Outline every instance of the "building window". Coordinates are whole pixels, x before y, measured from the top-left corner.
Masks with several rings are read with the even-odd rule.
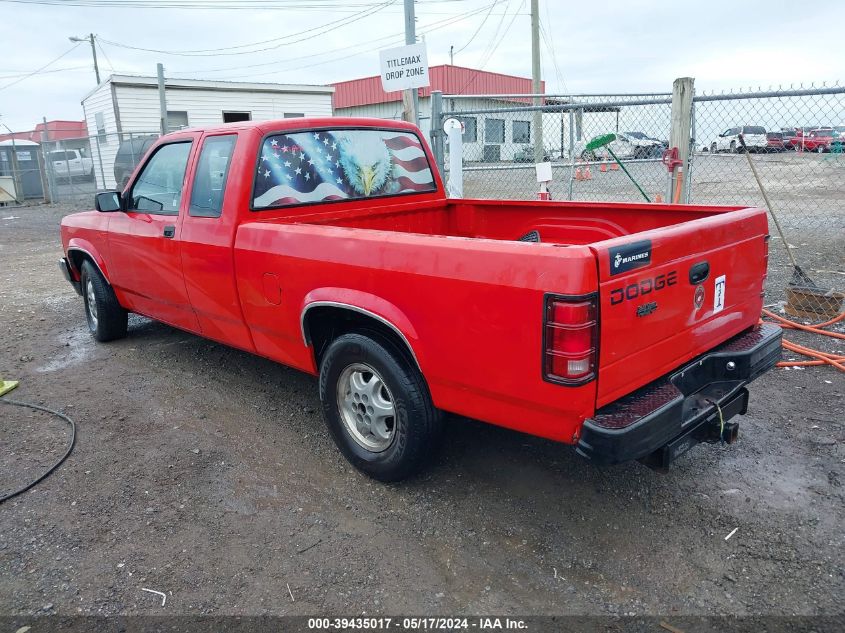
[[[251,112],[236,112],[232,111],[228,112],[224,111],[222,114],[224,124],[225,123],[235,122],[250,121],[251,119]]]
[[[97,139],[100,145],[104,145],[108,144],[108,137],[106,133],[105,123],[104,116],[102,112],[96,112],[95,115],[95,123],[97,131]]]
[[[168,125],[168,132],[176,131],[188,127],[188,113],[185,111],[167,111]]]
[[[505,124],[503,119],[493,119],[489,118],[485,120],[485,143],[504,143],[505,129]]]
[[[305,114],[303,113],[284,113],[282,118],[301,118],[305,116]]]
[[[514,143],[530,143],[530,122],[526,121],[513,121],[513,125],[512,134]]]
[[[477,119],[474,117],[454,117],[458,120],[462,122],[464,126],[463,141],[465,143],[473,143],[477,141]]]

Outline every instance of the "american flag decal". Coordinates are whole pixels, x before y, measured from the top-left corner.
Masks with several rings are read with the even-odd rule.
[[[420,141],[413,133],[368,129],[353,130],[320,130],[273,135],[265,139],[256,173],[253,206],[258,209],[322,201],[328,201],[432,191],[436,188],[430,166]]]

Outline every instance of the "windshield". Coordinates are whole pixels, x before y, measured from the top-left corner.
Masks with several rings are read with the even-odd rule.
[[[783,138],[783,134],[778,132],[767,133],[767,138],[772,139],[781,139]]]
[[[70,152],[60,151],[54,151],[49,153],[49,160],[54,161],[60,161],[71,160],[75,158],[74,154]]]
[[[742,129],[744,134],[753,134],[762,135],[766,134],[765,128],[760,126],[746,126]]]
[[[625,132],[626,135],[637,139],[646,139],[648,138],[644,133],[640,132]]]
[[[318,130],[274,134],[265,138],[258,161],[253,194],[253,209],[275,208],[311,203],[409,194],[436,191],[436,184],[421,142],[414,133],[394,130],[362,129]]]

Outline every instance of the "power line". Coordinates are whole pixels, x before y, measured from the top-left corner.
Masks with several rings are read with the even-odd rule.
[[[212,0],[178,0],[174,2],[165,2],[161,0],[0,0],[0,2],[33,5],[73,7],[88,7],[125,9],[132,8],[191,10],[242,10],[246,9],[265,10],[327,10],[337,11],[346,8],[376,7],[377,2],[355,2],[351,3],[340,0],[336,3],[329,0],[314,0],[310,2],[304,2],[300,0],[292,0],[288,2],[281,0],[226,0],[219,2]],[[442,3],[433,0],[434,4]]]
[[[99,49],[103,55],[112,73],[116,72],[115,71],[114,67],[111,62],[103,46],[99,43],[99,38],[95,37],[95,41],[96,45]]]
[[[296,57],[286,57],[285,59],[223,68],[209,69],[173,70],[171,74],[189,74],[219,72],[223,72],[278,65],[281,62],[285,63],[314,58],[314,53]],[[426,34],[452,25],[482,12],[489,7],[484,6],[455,16],[435,21],[421,27],[420,34]],[[326,51],[317,55],[329,54],[347,50],[359,48],[377,42],[383,42],[387,40],[395,40],[401,36],[404,42],[404,31],[374,39],[370,39],[363,43],[358,43]],[[310,67],[344,58],[333,58],[326,61],[306,66],[297,66],[297,68]],[[383,45],[373,49],[368,49],[362,53],[370,50],[379,50]],[[280,70],[262,74],[274,74]],[[260,76],[260,74],[251,74],[251,76]]]
[[[524,6],[525,0],[522,0],[516,9],[510,21],[500,37],[481,61],[476,70],[483,70],[501,43],[505,38],[509,32],[516,18]],[[463,94],[466,89],[478,79],[478,75],[474,75],[456,94]],[[491,39],[491,43],[494,41],[495,37]]]
[[[100,38],[103,43],[122,48],[167,55],[188,57],[229,56],[251,54],[275,49],[301,42],[314,36],[307,37],[285,42],[281,41],[311,33],[322,29],[326,29],[316,35],[322,35],[367,17],[396,2],[396,0],[388,0],[371,8],[349,16],[302,31],[266,41],[214,49],[200,49],[193,51],[173,51],[138,47]],[[281,42],[272,46],[246,51],[223,52],[233,49],[264,44],[271,42]],[[329,26],[333,28],[324,28]]]
[[[18,79],[10,83],[0,87],[0,91],[4,90],[23,81],[28,78],[34,75],[42,72],[47,68],[58,61],[63,58],[77,48],[81,43],[77,43],[64,53],[38,69],[29,73]]]
[[[541,21],[539,27],[540,32],[548,53],[551,57],[557,78],[560,83],[560,88],[565,92],[567,92],[566,84],[557,62],[556,56],[554,52],[553,45],[549,43],[549,39]]]
[[[69,72],[88,69],[91,67],[87,66],[75,66],[73,67],[68,67],[49,70],[37,71],[28,71],[11,74],[0,75],[0,79],[12,79],[20,77],[25,77],[32,76],[36,74],[46,74],[64,72]]]
[[[499,3],[495,2],[491,5],[489,10],[482,20],[478,27],[473,34],[467,43],[462,47],[455,52],[459,53],[466,49],[474,40],[490,16],[494,7]]]

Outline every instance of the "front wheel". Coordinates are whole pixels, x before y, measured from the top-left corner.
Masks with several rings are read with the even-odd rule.
[[[88,327],[94,338],[99,341],[105,342],[124,337],[127,331],[128,319],[128,313],[119,303],[113,290],[96,267],[88,261],[84,261],[81,271],[81,285]]]
[[[737,153],[737,145],[735,141],[731,141],[730,144],[729,148],[731,153]]]
[[[346,459],[359,470],[380,481],[397,481],[411,476],[423,467],[435,450],[442,426],[442,416],[434,406],[423,376],[408,355],[387,339],[375,334],[350,333],[340,336],[331,343],[322,360],[320,368],[320,395],[324,416],[334,441]]]
[[[710,149],[710,153],[714,153],[713,154],[717,153],[717,145],[715,142],[711,144]]]
[[[823,145],[819,145],[816,150],[820,155],[826,151],[826,147]]]

